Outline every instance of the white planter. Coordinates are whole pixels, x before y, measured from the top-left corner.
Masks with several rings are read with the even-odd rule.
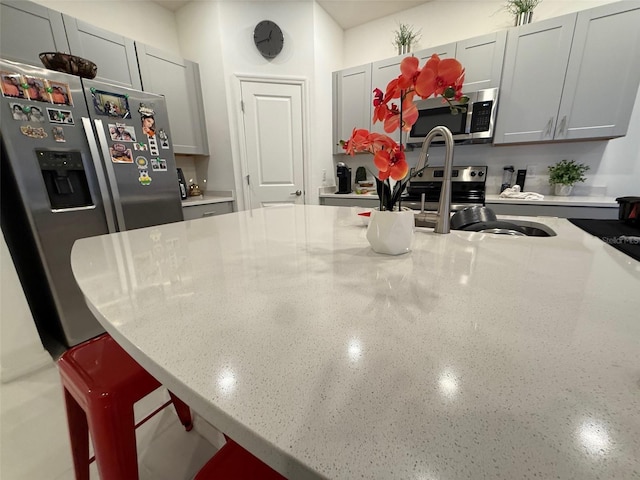
[[[384,211],[372,210],[366,236],[373,250],[378,253],[393,255],[398,255],[406,253],[410,251],[413,238],[414,227],[415,223],[413,211]]]
[[[522,12],[518,14],[516,14],[515,21],[515,25],[518,26],[528,24],[532,22],[533,12],[534,11],[528,11],[526,12]]]
[[[571,194],[573,187],[574,186],[570,185],[555,184],[554,191],[555,195],[558,196],[568,196]]]

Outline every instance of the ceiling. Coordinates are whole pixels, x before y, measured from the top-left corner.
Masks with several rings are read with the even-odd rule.
[[[322,6],[328,13],[344,30],[380,18],[402,11],[427,2],[428,0],[386,0],[382,1],[360,0],[343,1],[339,0],[317,0],[318,4]],[[231,0],[151,0],[174,12],[175,11],[190,1],[233,1]],[[295,1],[310,1],[308,0],[292,0]]]

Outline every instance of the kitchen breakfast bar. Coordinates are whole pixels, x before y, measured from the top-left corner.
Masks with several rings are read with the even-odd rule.
[[[629,479],[640,478],[640,263],[562,219],[549,217],[536,218],[558,233],[553,237],[520,237],[459,231],[440,236],[429,229],[416,229],[411,253],[395,257],[373,253],[365,237],[366,227],[356,207],[282,206],[240,212],[78,240],[70,256],[74,274],[92,312],[112,337],[147,370],[217,428],[291,480],[316,479],[452,480],[490,478]]]

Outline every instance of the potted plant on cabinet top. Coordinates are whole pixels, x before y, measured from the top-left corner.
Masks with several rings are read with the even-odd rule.
[[[555,195],[565,196],[570,195],[574,184],[578,182],[582,182],[587,181],[583,174],[591,168],[586,165],[577,163],[573,160],[568,160],[564,159],[554,165],[548,167],[550,175],[549,178],[549,183],[555,186]]]
[[[414,33],[414,27],[410,25],[406,24],[400,23],[397,31],[393,31],[395,35],[393,43],[398,49],[398,55],[409,53],[411,50],[411,45],[416,42],[421,38],[421,29]]]
[[[515,26],[531,23],[532,20],[533,10],[542,0],[508,0],[505,7],[511,14],[515,15]]]

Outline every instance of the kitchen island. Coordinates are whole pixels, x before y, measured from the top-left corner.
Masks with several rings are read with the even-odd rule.
[[[560,218],[538,218],[558,233],[556,237],[516,237],[456,231],[440,236],[427,229],[417,229],[411,253],[396,258],[374,253],[368,246],[358,208],[315,206],[286,206],[253,210],[78,240],[71,256],[73,271],[91,309],[105,329],[148,370],[211,423],[290,479],[463,479],[492,478],[635,479],[640,470],[640,264]]]

